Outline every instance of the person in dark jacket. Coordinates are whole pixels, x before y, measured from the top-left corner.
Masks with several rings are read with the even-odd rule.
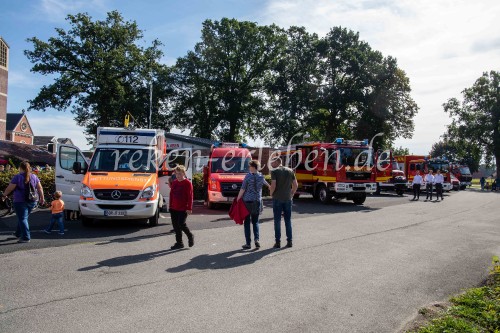
[[[183,232],[187,235],[189,248],[194,245],[194,236],[187,226],[186,221],[188,215],[192,214],[193,198],[193,186],[190,180],[186,176],[186,171],[184,166],[178,165],[174,170],[176,178],[172,181],[169,200],[169,209],[173,226],[175,232],[176,242],[170,249],[179,249],[184,248],[182,237]]]
[[[14,194],[13,201],[14,207],[18,220],[17,230],[14,234],[15,237],[19,238],[18,243],[25,243],[30,242],[31,237],[30,234],[28,218],[30,213],[36,205],[36,201],[29,199],[30,186],[35,189],[38,194],[38,199],[40,204],[44,204],[44,195],[42,186],[37,176],[31,172],[31,167],[28,161],[24,161],[19,165],[20,172],[12,178],[10,183],[3,193],[2,200],[3,200],[12,193]]]

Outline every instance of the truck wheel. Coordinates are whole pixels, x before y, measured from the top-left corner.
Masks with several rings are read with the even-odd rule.
[[[83,216],[81,216],[82,225],[86,227],[90,227],[94,226],[94,220],[91,218]]]
[[[379,184],[377,182],[376,187],[375,195],[376,193],[376,195],[380,195],[381,191],[381,188]]]
[[[366,194],[362,195],[364,196],[358,196],[353,198],[353,200],[354,204],[359,205],[363,204],[365,202],[366,198]]]
[[[330,202],[331,200],[331,195],[329,194],[327,189],[325,185],[319,185],[317,188],[317,197],[320,202],[324,204],[326,204]]]
[[[159,208],[157,208],[154,215],[148,219],[148,226],[151,227],[157,226],[159,221]]]
[[[217,208],[215,207],[215,203],[208,201],[207,202],[207,208],[212,210],[213,209]]]
[[[403,196],[404,192],[402,189],[397,189],[396,191],[397,195],[402,196]]]

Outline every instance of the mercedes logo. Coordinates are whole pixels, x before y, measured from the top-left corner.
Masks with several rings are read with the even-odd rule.
[[[114,190],[113,192],[112,190],[111,197],[113,199],[118,200],[121,196],[121,192],[118,190]]]
[[[235,190],[237,189],[237,184],[232,184],[232,189]]]

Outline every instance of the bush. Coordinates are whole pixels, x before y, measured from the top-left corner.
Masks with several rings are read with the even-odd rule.
[[[54,171],[42,171],[35,175],[39,178],[45,194],[53,194],[55,190],[55,175]],[[0,190],[5,191],[11,180],[18,173],[18,169],[13,169],[9,171],[0,172]]]

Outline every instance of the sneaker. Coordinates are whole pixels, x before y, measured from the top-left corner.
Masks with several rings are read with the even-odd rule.
[[[180,249],[184,248],[184,245],[183,244],[175,243],[170,249],[174,250],[176,249]]]
[[[194,246],[194,235],[191,235],[191,236],[188,241],[189,248],[190,247]]]
[[[44,228],[43,232],[47,234],[50,234],[51,232],[52,231],[46,230]]]
[[[293,246],[292,241],[287,241],[287,243],[285,247],[287,248],[291,248]]]
[[[64,235],[64,232],[60,232],[57,234],[61,235]]]
[[[260,248],[260,244],[259,241],[255,241],[255,246],[256,248]]]
[[[251,249],[251,246],[248,244],[246,244],[241,247],[244,249]]]
[[[19,243],[28,243],[31,241],[28,239],[20,239],[16,242]]]
[[[280,242],[276,242],[273,247],[274,248],[281,248],[281,246]]]

